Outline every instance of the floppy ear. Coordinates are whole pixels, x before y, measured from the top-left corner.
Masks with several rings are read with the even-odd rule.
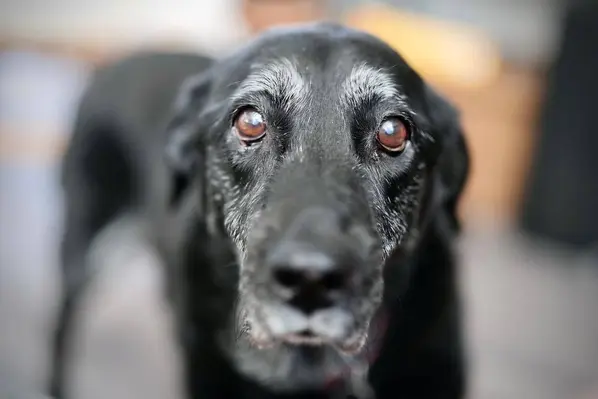
[[[211,81],[208,71],[198,75],[187,78],[181,85],[172,110],[172,115],[166,129],[165,161],[171,173],[172,179],[170,198],[170,205],[176,204],[190,184],[196,171],[203,166],[204,160],[201,143],[203,126],[202,121],[202,114],[207,102]]]
[[[435,169],[435,184],[438,189],[441,203],[448,216],[453,228],[458,230],[460,225],[457,215],[457,206],[468,176],[470,163],[468,150],[461,125],[458,111],[446,100],[429,87],[426,87],[427,108],[429,117],[432,123],[433,134],[440,142],[440,149]]]

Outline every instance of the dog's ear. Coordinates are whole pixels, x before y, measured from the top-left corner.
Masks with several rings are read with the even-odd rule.
[[[469,171],[470,163],[469,154],[458,112],[453,106],[430,87],[426,87],[427,112],[434,131],[433,137],[438,138],[440,147],[437,162],[435,168],[435,184],[438,190],[442,206],[445,210],[454,229],[459,229],[460,225],[457,215],[458,201],[463,191]]]
[[[204,160],[201,143],[204,126],[202,115],[206,105],[211,81],[209,71],[198,75],[187,78],[180,87],[171,112],[171,117],[166,129],[165,161],[172,177],[172,186],[170,196],[170,205],[176,204],[190,184],[196,170],[202,167]]]

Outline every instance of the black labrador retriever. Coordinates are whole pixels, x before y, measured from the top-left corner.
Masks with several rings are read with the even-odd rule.
[[[163,258],[167,274],[167,294],[173,306],[184,365],[186,389],[191,398],[462,398],[465,390],[465,365],[452,244],[459,228],[455,209],[468,172],[468,154],[455,110],[420,78],[393,49],[370,35],[327,22],[271,30],[229,57],[218,61],[190,55],[140,55],[101,69],[82,100],[73,138],[63,166],[67,206],[66,231],[63,244],[64,296],[55,339],[51,394],[64,398],[65,363],[75,310],[91,273],[85,259],[92,240],[110,223],[131,212],[142,216],[149,236]]]

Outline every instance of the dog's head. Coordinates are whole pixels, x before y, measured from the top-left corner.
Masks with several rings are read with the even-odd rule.
[[[189,80],[181,92],[170,134],[169,159],[180,177],[176,196],[199,175],[205,176],[207,220],[215,232],[220,225],[235,247],[239,266],[238,303],[232,328],[243,330],[234,354],[247,372],[281,382],[302,379],[310,384],[338,359],[358,353],[366,341],[371,322],[383,298],[383,270],[386,260],[400,249],[406,254],[417,242],[418,233],[432,214],[443,213],[453,222],[455,201],[463,183],[467,162],[456,114],[448,104],[434,93],[394,50],[367,34],[330,24],[316,24],[297,28],[272,30],[232,56],[217,63],[208,71]],[[305,356],[305,351],[322,352],[317,356]]]

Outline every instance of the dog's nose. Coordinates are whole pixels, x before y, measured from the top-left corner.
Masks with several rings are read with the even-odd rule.
[[[321,309],[335,306],[349,286],[351,275],[351,266],[346,259],[346,248],[343,248],[342,229],[342,224],[339,216],[332,211],[318,208],[307,210],[301,213],[291,225],[288,231],[270,253],[267,261],[270,267],[273,288],[280,298],[289,305],[304,313],[309,314]]]
[[[348,268],[336,263],[334,259],[328,255],[315,250],[309,250],[298,245],[294,245],[286,251],[281,252],[281,256],[272,268],[273,283],[276,290],[287,303],[306,314],[312,313],[317,310],[334,306],[336,299],[347,286],[349,279],[349,272]]]

